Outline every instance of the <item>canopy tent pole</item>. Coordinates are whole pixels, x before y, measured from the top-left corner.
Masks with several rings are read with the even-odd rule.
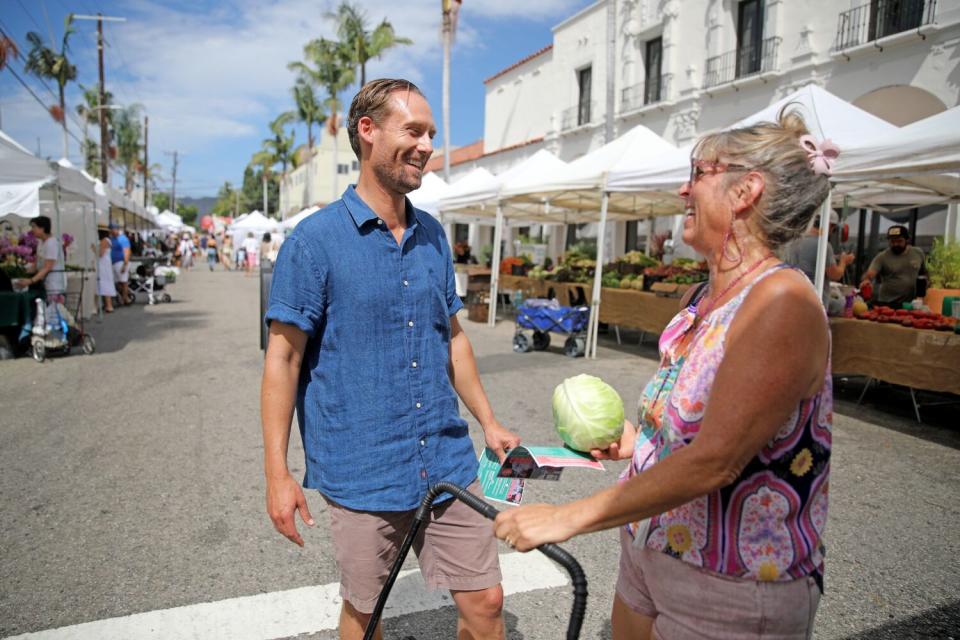
[[[594,280],[591,296],[591,302],[585,355],[589,358],[595,358],[599,317],[600,297],[602,282],[602,271],[604,255],[604,242],[600,241],[597,244],[597,253]],[[609,192],[604,189],[602,193],[598,239],[603,240],[607,221]]]
[[[958,215],[958,202],[952,202],[948,204],[946,222],[946,226],[944,238],[945,245],[953,242],[957,242],[960,237],[960,215]]]
[[[824,288],[826,263],[826,259],[830,222],[832,188],[820,208],[818,213],[820,222],[820,231],[817,252],[815,288],[818,294],[822,296]]]
[[[501,246],[504,220],[501,202],[498,200],[496,214],[496,222],[494,234],[494,238],[493,255],[491,267],[491,279],[490,300],[488,314],[488,326],[495,327],[498,298],[499,270],[501,255]]]

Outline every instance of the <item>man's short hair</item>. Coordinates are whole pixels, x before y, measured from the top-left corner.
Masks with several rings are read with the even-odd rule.
[[[47,235],[51,235],[51,220],[49,217],[40,215],[30,220],[30,223],[38,227]]]
[[[361,149],[358,131],[358,122],[363,117],[370,117],[378,126],[390,112],[389,98],[391,94],[397,91],[411,92],[423,96],[422,91],[410,81],[403,79],[393,79],[385,78],[370,81],[364,85],[352,100],[350,108],[347,128],[350,144],[358,159],[361,160]]]

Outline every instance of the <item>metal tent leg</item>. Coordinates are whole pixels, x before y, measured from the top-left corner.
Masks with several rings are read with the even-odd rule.
[[[621,340],[619,325],[614,325],[617,343],[618,345],[622,345]]]
[[[857,406],[861,404],[866,393],[869,388],[874,380],[872,377],[868,377],[866,382],[860,395],[857,402]]]
[[[909,387],[912,402],[918,424],[922,424],[919,409],[919,405],[917,401],[915,391],[913,387]]]

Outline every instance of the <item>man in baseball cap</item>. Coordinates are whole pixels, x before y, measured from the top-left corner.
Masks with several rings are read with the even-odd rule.
[[[878,277],[880,281],[876,296],[876,303],[898,308],[905,302],[911,301],[917,294],[916,285],[918,276],[925,272],[925,256],[921,250],[909,244],[910,238],[909,229],[902,225],[894,225],[887,230],[888,248],[876,256],[862,279],[861,286]]]
[[[816,272],[817,254],[820,232],[820,221],[818,215],[814,221],[813,226],[806,234],[791,244],[785,252],[784,261],[801,270],[812,282],[816,282]],[[854,261],[854,255],[850,253],[842,253],[836,258],[832,247],[828,242],[825,266],[825,276],[822,295],[825,302],[829,286],[829,281],[841,281],[847,267]],[[836,212],[831,210],[830,215],[830,227],[831,234],[839,222],[839,218]]]

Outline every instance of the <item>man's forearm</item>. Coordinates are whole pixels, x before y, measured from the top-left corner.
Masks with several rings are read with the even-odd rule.
[[[491,423],[494,417],[491,406],[481,383],[472,347],[466,334],[461,331],[452,337],[450,346],[451,356],[451,380],[456,391],[471,413],[483,427]]]
[[[287,474],[287,454],[291,424],[294,410],[299,372],[299,367],[283,359],[268,357],[265,361],[265,366],[261,392],[261,411],[264,445],[264,471],[268,479]]]

